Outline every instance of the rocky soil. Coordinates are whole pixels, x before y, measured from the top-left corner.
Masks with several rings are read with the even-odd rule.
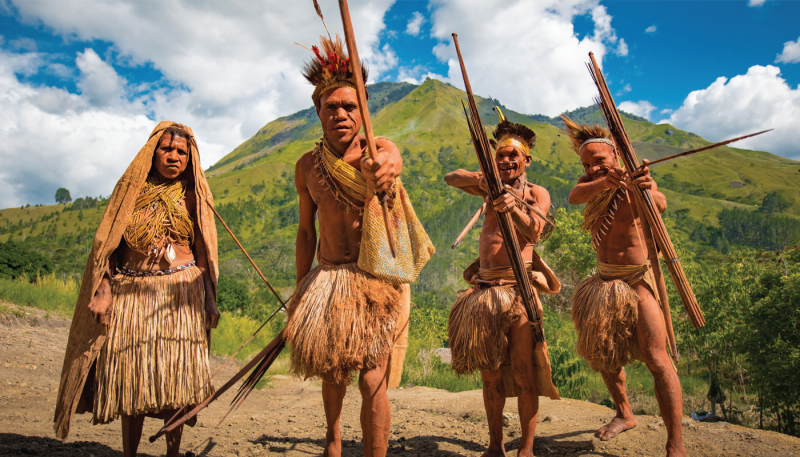
[[[6,304],[18,312],[0,316],[0,456],[121,456],[121,436],[119,422],[93,427],[89,415],[75,416],[69,440],[62,443],[53,436],[52,418],[70,321],[58,318],[46,318],[38,311]],[[196,427],[184,429],[183,448],[186,456],[308,456],[321,454],[324,434],[321,389],[317,381],[303,381],[287,376],[274,376],[266,388],[253,393],[243,406],[217,427],[233,395],[229,393],[202,413]],[[392,429],[389,456],[480,456],[489,442],[480,391],[454,393],[422,387],[392,389],[389,394],[392,406]],[[613,412],[606,407],[576,400],[553,401],[542,398],[534,451],[537,455],[620,456],[662,456],[666,433],[660,418],[640,415],[638,427],[604,443],[593,437],[593,432],[611,418]],[[800,456],[800,439],[767,431],[755,430],[724,423],[697,423],[684,419],[684,434],[689,456]],[[360,397],[355,389],[346,397],[342,421],[345,456],[361,456],[359,417]],[[516,455],[520,433],[515,399],[509,399],[506,408],[508,455]],[[143,439],[139,455],[158,456],[165,452],[164,440],[152,444]],[[145,423],[145,438],[157,431],[160,420],[148,419]],[[226,369],[217,377],[219,386],[235,372],[235,367]],[[214,357],[212,370],[224,360]]]

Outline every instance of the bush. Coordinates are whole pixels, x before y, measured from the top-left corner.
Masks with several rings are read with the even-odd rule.
[[[23,245],[9,241],[5,243],[0,243],[0,278],[15,279],[23,275],[29,278],[34,278],[38,275],[46,275],[51,273],[52,269],[49,263],[41,254],[28,249]]]
[[[217,306],[220,311],[235,312],[240,312],[247,309],[251,302],[251,297],[246,286],[228,275],[220,275],[217,287]]]

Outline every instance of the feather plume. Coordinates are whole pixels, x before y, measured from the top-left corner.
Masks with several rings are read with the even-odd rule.
[[[578,124],[565,115],[560,116],[565,123],[566,127],[565,132],[567,137],[571,140],[573,150],[577,153],[579,153],[581,145],[587,140],[594,138],[612,139],[611,131],[597,124],[592,125],[584,124]]]
[[[317,0],[313,0],[314,7],[316,11],[317,14],[321,20],[325,28],[329,38],[329,39],[333,40],[328,29],[325,23],[321,9]]]

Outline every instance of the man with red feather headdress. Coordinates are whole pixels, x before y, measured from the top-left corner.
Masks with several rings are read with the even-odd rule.
[[[416,217],[400,180],[402,160],[395,144],[384,138],[376,138],[377,150],[367,154],[367,140],[359,134],[362,124],[352,71],[341,38],[322,38],[322,48],[312,47],[315,58],[306,65],[304,75],[315,87],[312,97],[322,127],[323,137],[314,150],[304,155],[296,164],[295,183],[299,198],[299,223],[296,243],[297,287],[287,308],[288,320],[284,335],[292,350],[292,371],[304,377],[319,376],[322,380],[322,392],[327,424],[325,456],[340,456],[342,448],[339,424],[343,399],[353,374],[358,372],[358,384],[362,399],[361,421],[365,456],[385,456],[388,448],[390,407],[386,390],[399,384],[407,341],[410,289],[408,284],[415,280],[421,268],[433,254],[433,247]],[[397,256],[390,254],[378,195],[387,194],[391,224],[397,247]],[[318,217],[319,241],[315,224]],[[318,264],[312,269],[315,257]]]

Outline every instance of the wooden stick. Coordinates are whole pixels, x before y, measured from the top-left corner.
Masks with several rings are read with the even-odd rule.
[[[499,176],[499,172],[484,128],[482,124],[473,92],[468,77],[456,33],[452,34],[457,53],[468,98],[470,114],[464,109],[471,137],[489,192],[489,196],[493,202],[505,193],[504,185]],[[495,212],[500,230],[528,319],[531,325],[535,341],[541,344],[545,342],[543,327],[535,302],[533,288],[521,252],[514,224],[509,213]]]
[[[213,206],[206,200],[209,207],[226,230],[233,239],[237,245],[247,258],[255,269],[261,278],[266,284],[270,290],[277,299],[281,305],[281,307],[285,307],[285,302],[274,289],[242,245],[225,222]]]
[[[455,249],[460,243],[464,237],[470,230],[480,217],[486,209],[488,203],[484,202],[476,213],[472,217],[468,223],[459,235],[454,243],[451,247],[451,249]]]
[[[769,129],[760,132],[754,133],[720,142],[703,147],[683,152],[659,159],[658,160],[650,161],[645,165],[650,166],[677,158],[693,154],[711,149],[738,141],[755,136],[774,130],[775,129]]]
[[[356,44],[354,32],[350,16],[347,0],[339,0],[340,9],[343,23],[344,34],[350,60],[354,76],[358,103],[368,147],[368,156],[374,158],[377,150],[369,112],[365,82],[363,78],[361,63]],[[388,206],[388,201],[386,192],[381,192],[376,196],[381,202],[388,243],[392,256],[396,258],[396,252],[394,236]],[[380,167],[380,162],[376,162]]]
[[[158,432],[148,439],[152,443],[160,437],[167,433],[182,425],[197,415],[202,410],[228,390],[255,366],[273,351],[279,344],[285,344],[285,340],[282,331],[258,354],[249,362],[226,383],[210,396],[184,416],[169,425],[164,427]]]

